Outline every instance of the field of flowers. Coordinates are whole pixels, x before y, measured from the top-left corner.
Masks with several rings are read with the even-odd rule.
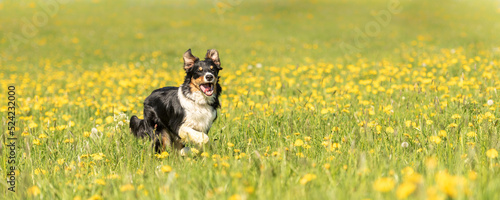
[[[321,199],[500,199],[500,165],[498,156],[500,129],[500,2],[487,0],[469,1],[397,1],[393,0],[333,1],[322,0],[296,1],[141,1],[91,0],[0,1],[0,93],[1,139],[0,147],[1,199]],[[211,142],[205,150],[183,158],[173,151],[154,154],[149,141],[136,139],[129,132],[128,121],[133,114],[142,117],[142,102],[154,89],[183,83],[182,54],[190,47],[199,58],[209,48],[219,49],[223,69],[220,74],[223,91],[218,117],[209,134]],[[16,150],[14,164],[10,163],[10,124],[15,119]],[[15,86],[15,118],[9,115],[9,86]],[[15,173],[15,192],[10,191],[9,180]]]

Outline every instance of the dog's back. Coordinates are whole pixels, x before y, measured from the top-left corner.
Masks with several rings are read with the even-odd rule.
[[[184,112],[181,106],[177,95],[178,91],[178,87],[165,87],[153,91],[146,99],[144,102],[144,120],[140,120],[136,115],[132,116],[130,123],[130,127],[133,135],[142,138],[149,136],[150,139],[155,140],[159,138],[155,133],[163,131],[171,133],[178,132],[178,128],[182,122],[184,116]],[[165,130],[159,130],[161,129],[167,129]]]

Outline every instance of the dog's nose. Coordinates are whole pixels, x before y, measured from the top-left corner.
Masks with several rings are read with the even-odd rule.
[[[207,81],[212,81],[214,78],[214,76],[210,74],[207,74],[205,77]]]

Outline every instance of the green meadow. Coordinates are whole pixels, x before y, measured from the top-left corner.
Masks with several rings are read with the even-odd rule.
[[[2,0],[0,4],[0,171],[2,175],[0,199],[294,199],[500,199],[500,165],[499,161],[500,105],[500,2],[491,0],[468,1],[392,0],[329,1],[325,0],[291,1],[233,0],[198,1],[118,0]],[[211,48],[219,50],[222,66],[220,82],[223,89],[218,117],[209,132],[210,142],[204,149],[182,158],[174,149],[155,155],[149,141],[134,138],[128,129],[131,115],[142,117],[143,101],[155,89],[167,86],[180,86],[184,76],[182,54],[189,48],[200,58]]]

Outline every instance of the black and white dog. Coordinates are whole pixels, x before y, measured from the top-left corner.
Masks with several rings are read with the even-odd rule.
[[[217,109],[220,105],[218,98],[222,90],[218,82],[220,77],[218,76],[219,70],[222,70],[218,51],[214,49],[208,50],[204,60],[202,60],[192,55],[190,48],[183,55],[185,75],[184,82],[180,87],[166,87],[155,90],[144,100],[144,119],[140,120],[137,116],[132,116],[130,123],[130,127],[132,134],[140,138],[148,136],[153,142],[154,148],[156,152],[160,152],[164,151],[169,147],[179,150],[182,156],[189,152],[189,148],[184,146],[187,143],[194,143],[200,150],[209,140],[208,134],[213,122],[217,117]]]

